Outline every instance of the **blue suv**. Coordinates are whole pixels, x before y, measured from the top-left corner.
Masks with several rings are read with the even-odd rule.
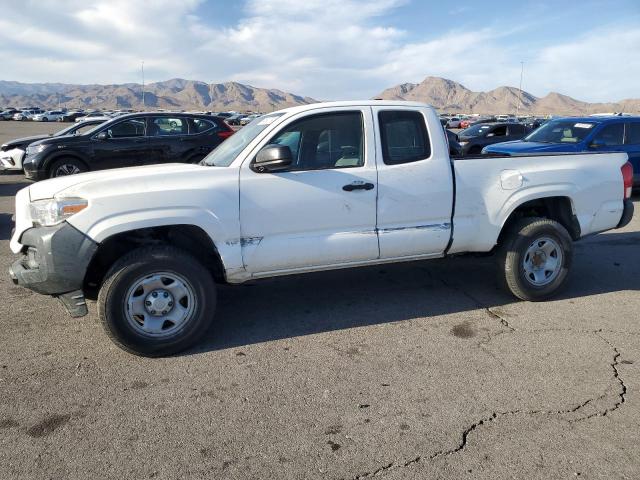
[[[487,146],[482,150],[482,154],[505,155],[520,155],[546,153],[581,152],[623,152],[627,153],[634,170],[634,187],[640,187],[640,117],[634,116],[608,116],[606,117],[572,117],[552,119],[521,140],[500,143]]]

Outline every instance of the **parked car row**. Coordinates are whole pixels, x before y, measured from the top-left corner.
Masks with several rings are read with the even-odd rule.
[[[28,145],[40,140],[51,137],[62,137],[62,136],[83,134],[97,125],[104,123],[100,120],[94,120],[75,124],[61,130],[53,134],[45,135],[41,135],[19,138],[6,143],[0,146],[0,170],[19,171],[23,169],[23,161]]]
[[[634,170],[634,187],[640,186],[640,116],[607,116],[571,117],[552,119],[520,140],[515,140],[492,144],[483,148],[482,154],[521,156],[536,154],[574,153],[587,152],[623,152],[627,154]]]
[[[198,163],[212,150],[235,132],[220,117],[181,113],[136,113],[113,118],[106,121],[102,118],[81,122],[52,136],[20,139],[4,144],[0,154],[1,168],[8,170],[23,169],[26,177],[33,180],[40,180],[91,171],[113,168],[165,163]]]

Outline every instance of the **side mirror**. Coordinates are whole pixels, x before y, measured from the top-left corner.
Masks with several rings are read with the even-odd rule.
[[[251,168],[258,173],[267,173],[287,170],[292,163],[292,154],[290,148],[282,145],[270,144],[259,151]]]
[[[109,136],[107,131],[102,131],[96,135],[96,139],[101,140],[106,140],[110,137]]]

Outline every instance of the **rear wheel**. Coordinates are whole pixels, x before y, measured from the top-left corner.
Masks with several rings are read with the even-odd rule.
[[[512,225],[506,233],[499,248],[498,259],[501,280],[514,295],[522,300],[535,301],[544,300],[556,294],[565,283],[571,266],[573,254],[573,245],[571,237],[565,228],[556,221],[540,218],[525,218]]]
[[[49,178],[53,178],[81,173],[88,171],[86,165],[80,161],[73,158],[63,158],[58,160],[53,163],[49,170]]]
[[[108,272],[98,297],[98,311],[101,322],[107,334],[120,348],[137,355],[154,357],[177,353],[191,346],[202,339],[212,320],[216,304],[215,284],[209,271],[193,257],[180,249],[168,246],[156,246],[137,249],[120,259]]]

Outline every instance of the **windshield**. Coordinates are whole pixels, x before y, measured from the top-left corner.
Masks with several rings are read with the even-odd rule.
[[[278,113],[276,114],[266,115],[256,119],[238,131],[213,150],[203,161],[204,164],[211,166],[227,167],[232,163],[240,152],[265,129],[275,120],[284,113]]]
[[[481,124],[479,125],[475,125],[468,128],[458,133],[459,137],[467,136],[472,137],[485,135],[491,127],[491,125],[485,125]]]
[[[546,123],[523,139],[524,141],[546,143],[576,143],[580,142],[589,135],[595,125],[594,123],[577,121],[566,119],[564,120],[553,120]]]

